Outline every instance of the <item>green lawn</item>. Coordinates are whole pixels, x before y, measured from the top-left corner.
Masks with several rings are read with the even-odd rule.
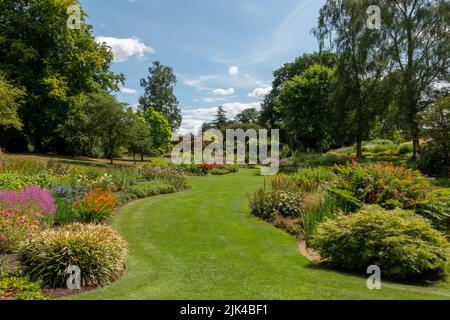
[[[366,288],[366,279],[314,267],[298,252],[295,238],[250,215],[248,207],[248,196],[263,184],[263,178],[257,175],[258,171],[244,170],[237,174],[217,177],[192,177],[189,181],[193,188],[188,192],[140,200],[121,209],[113,222],[128,242],[130,251],[127,272],[120,280],[106,288],[72,297],[76,299],[303,299],[450,299],[450,282],[442,282],[432,287],[409,286],[384,282],[381,291],[371,291]]]

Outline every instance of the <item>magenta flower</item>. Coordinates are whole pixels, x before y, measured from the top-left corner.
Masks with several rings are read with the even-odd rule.
[[[28,211],[30,214],[35,213],[44,213],[51,216],[55,215],[56,211],[55,203],[50,191],[34,186],[17,193],[9,191],[5,192],[0,192],[0,207],[7,208],[9,212],[19,213]]]

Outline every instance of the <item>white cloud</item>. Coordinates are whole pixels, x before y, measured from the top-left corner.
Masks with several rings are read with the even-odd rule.
[[[121,87],[120,90],[121,93],[126,94],[136,94],[137,92],[137,90],[131,88]]]
[[[230,88],[228,89],[217,89],[213,90],[213,94],[218,95],[224,95],[222,96],[233,95],[235,93],[235,89],[234,88]]]
[[[238,75],[239,73],[239,67],[235,66],[231,66],[228,71],[230,75]]]
[[[248,95],[249,97],[258,98],[262,99],[263,98],[268,94],[271,92],[272,88],[271,86],[265,85],[266,86],[259,87],[255,89],[250,93]]]
[[[197,133],[205,122],[211,122],[214,118],[217,111],[217,106],[212,108],[182,109],[183,121],[179,131],[180,134]],[[260,111],[261,106],[261,102],[244,103],[226,103],[222,104],[223,108],[227,113],[227,118],[232,119],[238,114],[244,110],[251,108],[255,108]]]
[[[99,43],[104,43],[111,47],[114,57],[114,62],[120,62],[127,61],[130,57],[136,56],[140,58],[144,58],[146,53],[155,53],[154,49],[146,45],[137,38],[125,38],[123,39],[111,37],[97,37],[96,40]]]
[[[204,98],[203,101],[209,103],[214,103],[222,101],[224,101],[225,98],[216,98],[206,97],[208,98]]]
[[[178,75],[183,83],[183,84],[187,86],[196,88],[201,91],[209,90],[208,85],[210,81],[218,80],[220,78],[216,75],[201,75],[194,78],[183,76],[185,75]]]

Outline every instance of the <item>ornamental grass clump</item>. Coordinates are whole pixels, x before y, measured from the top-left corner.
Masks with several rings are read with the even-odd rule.
[[[101,225],[70,224],[58,230],[51,229],[42,232],[22,246],[19,254],[24,270],[32,280],[40,281],[46,288],[65,288],[68,276],[66,272],[70,266],[77,266],[81,271],[81,287],[98,287],[107,285],[118,279],[124,273],[127,254],[127,245],[116,230],[109,226]]]

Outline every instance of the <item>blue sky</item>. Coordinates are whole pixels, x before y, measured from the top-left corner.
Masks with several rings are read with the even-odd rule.
[[[181,132],[196,131],[202,122],[211,120],[218,105],[224,106],[231,118],[240,111],[250,107],[259,107],[262,98],[270,89],[273,71],[285,63],[306,52],[318,50],[317,42],[311,34],[311,30],[316,24],[319,10],[325,0],[118,0],[81,0],[80,3],[89,15],[88,22],[94,26],[94,33],[99,41],[107,42],[113,49],[115,56],[113,70],[126,74],[126,85],[118,96],[120,100],[135,106],[142,91],[138,82],[148,74],[148,68],[154,60],[158,60],[174,69],[178,79],[175,93],[179,100],[184,117]]]

